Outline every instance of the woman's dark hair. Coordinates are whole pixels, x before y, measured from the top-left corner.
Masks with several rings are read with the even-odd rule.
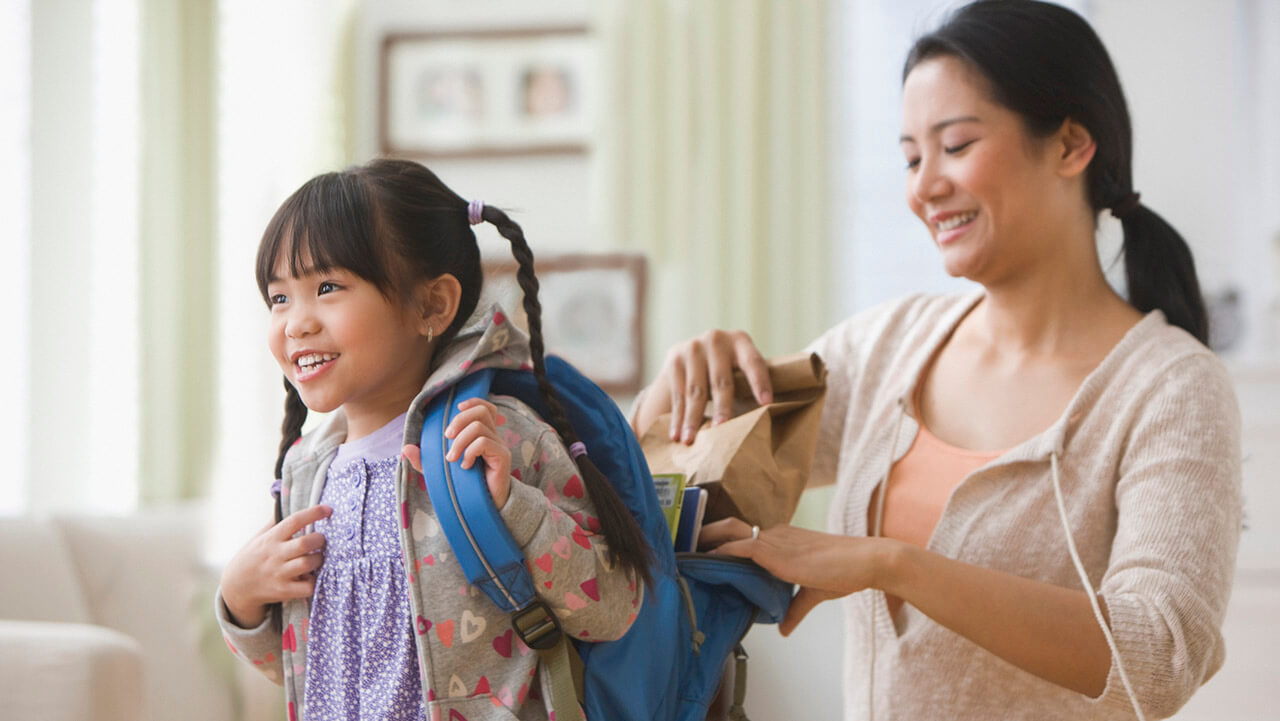
[[[468,204],[422,164],[404,160],[376,159],[366,164],[318,176],[303,185],[283,203],[266,228],[257,254],[256,275],[264,300],[279,259],[285,254],[291,274],[342,268],[375,285],[387,298],[404,297],[418,281],[448,274],[458,279],[462,291],[455,319],[439,337],[440,348],[455,336],[477,307],[483,280],[480,252],[468,219]],[[567,447],[579,440],[555,391],[546,377],[540,307],[533,255],[520,227],[498,208],[486,205],[481,216],[509,241],[518,266],[517,279],[524,296],[523,306],[528,320],[532,364],[548,419]],[[575,460],[596,510],[613,561],[632,569],[648,583],[650,550],[641,529],[608,480],[584,454]],[[285,417],[274,476],[280,478],[287,450],[300,438],[307,411],[294,386],[286,379]]]
[[[1132,181],[1132,135],[1130,118],[1117,73],[1101,40],[1085,20],[1067,8],[1035,0],[979,0],[957,10],[940,28],[916,40],[906,59],[903,81],[918,64],[933,57],[954,56],[978,71],[990,84],[994,101],[1020,115],[1031,134],[1044,138],[1057,131],[1068,117],[1088,129],[1097,145],[1087,173],[1089,200],[1095,213],[1110,208],[1121,221],[1129,303],[1144,313],[1158,307],[1170,321],[1207,344],[1208,321],[1190,249],[1184,239],[1161,217],[1137,200]]]

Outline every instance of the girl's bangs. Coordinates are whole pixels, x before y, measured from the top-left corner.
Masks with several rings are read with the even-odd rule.
[[[285,201],[270,221],[261,240],[256,263],[256,275],[260,291],[267,301],[267,285],[279,276],[277,272],[281,259],[285,260],[288,275],[293,277],[340,268],[355,274],[386,293],[393,287],[375,242],[376,218],[370,196],[362,182],[350,173],[329,173],[310,180]]]

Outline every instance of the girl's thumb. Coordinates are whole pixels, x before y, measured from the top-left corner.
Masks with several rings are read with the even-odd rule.
[[[410,444],[405,444],[402,449],[402,455],[408,462],[414,470],[421,474],[422,472],[421,456],[419,446]]]

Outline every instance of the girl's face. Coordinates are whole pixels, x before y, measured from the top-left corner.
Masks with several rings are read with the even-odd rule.
[[[291,277],[287,262],[278,261],[267,287],[270,310],[268,341],[271,352],[289,381],[296,387],[304,404],[313,411],[328,412],[343,407],[348,419],[348,435],[353,440],[374,431],[404,412],[428,376],[430,355],[423,322],[388,299],[374,285],[346,270],[310,271]]]
[[[986,284],[998,281],[1044,253],[1036,244],[1043,241],[1060,181],[1051,158],[1053,144],[1030,137],[1019,115],[993,102],[985,79],[956,57],[942,56],[923,61],[910,72],[903,89],[903,128],[900,143],[907,162],[906,200],[912,211],[925,223],[941,253],[946,272]]]

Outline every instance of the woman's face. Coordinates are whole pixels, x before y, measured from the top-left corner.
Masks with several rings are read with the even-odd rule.
[[[1020,116],[993,101],[985,79],[962,60],[943,55],[918,64],[907,77],[903,92],[903,128],[900,143],[907,162],[906,199],[913,212],[925,223],[941,253],[946,272],[988,285],[1002,280],[1043,256],[1052,228],[1062,183],[1052,158],[1054,144],[1030,137]]]

